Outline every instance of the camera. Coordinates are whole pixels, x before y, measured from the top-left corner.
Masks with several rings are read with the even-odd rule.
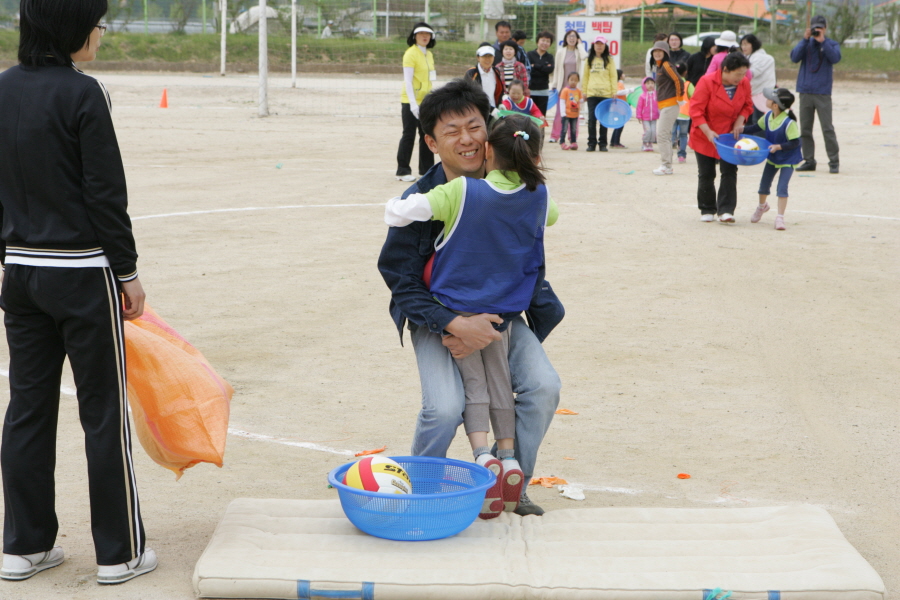
[[[818,27],[815,27],[811,29],[811,36],[814,37],[818,37],[822,32],[822,28]]]

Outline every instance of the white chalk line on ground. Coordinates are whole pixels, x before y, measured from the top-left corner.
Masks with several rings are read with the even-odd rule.
[[[368,207],[383,207],[385,203],[354,203],[352,204],[327,204],[305,205],[290,205],[266,207],[250,207],[215,209],[156,214],[132,217],[132,221],[149,219],[199,215],[220,213],[299,209],[314,208],[345,208]],[[900,217],[894,217],[873,215],[797,210],[792,210],[791,212],[816,215],[887,220],[900,221]],[[561,205],[576,206],[599,206],[624,205],[626,204],[566,203],[560,203]],[[693,205],[682,205],[686,207],[697,208]]]

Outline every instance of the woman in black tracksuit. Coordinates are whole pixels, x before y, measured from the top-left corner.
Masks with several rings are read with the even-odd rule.
[[[19,65],[0,74],[0,210],[2,214],[0,253],[5,268],[0,296],[9,347],[10,400],[5,419],[0,454],[5,504],[2,579],[23,580],[63,562],[63,549],[54,546],[57,534],[54,476],[61,370],[68,355],[76,384],[80,418],[85,435],[93,534],[100,584],[121,583],[156,568],[156,553],[146,548],[132,460],[126,393],[123,319],[135,319],[143,312],[144,294],[137,274],[135,245],[128,214],[125,176],[110,113],[109,95],[98,81],[74,68],[74,61],[93,61],[105,27],[99,23],[107,8],[107,0],[21,0]]]

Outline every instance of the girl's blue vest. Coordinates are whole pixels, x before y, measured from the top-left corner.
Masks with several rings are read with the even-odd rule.
[[[436,248],[430,289],[435,298],[452,310],[476,313],[505,313],[526,310],[530,304],[540,268],[544,261],[543,236],[548,214],[548,194],[545,186],[541,185],[533,192],[527,191],[524,185],[512,191],[498,190],[485,180],[464,178],[463,202],[455,225],[445,239],[439,239]]]
[[[529,96],[526,100],[524,108],[519,108],[514,101],[510,97],[510,103],[512,111],[530,116],[533,103],[532,99]]]
[[[774,130],[770,130],[770,121],[772,117],[772,113],[770,112],[765,115],[765,138],[772,144],[783,144],[788,142],[787,131],[789,124],[793,122],[789,117],[785,117],[780,127]],[[777,165],[798,165],[802,160],[802,151],[799,146],[793,150],[780,150],[769,155],[768,160]]]

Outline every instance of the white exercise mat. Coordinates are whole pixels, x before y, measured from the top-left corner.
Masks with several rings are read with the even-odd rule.
[[[391,600],[703,600],[712,588],[733,592],[729,600],[883,600],[885,586],[876,572],[846,540],[826,510],[808,505],[782,507],[690,509],[652,508],[609,508],[553,510],[540,517],[520,517],[509,512],[491,521],[479,521],[457,536],[440,541],[398,542],[376,538],[360,532],[346,519],[337,500],[286,500],[238,499],[232,502],[196,567],[193,582],[198,596],[209,598]]]

